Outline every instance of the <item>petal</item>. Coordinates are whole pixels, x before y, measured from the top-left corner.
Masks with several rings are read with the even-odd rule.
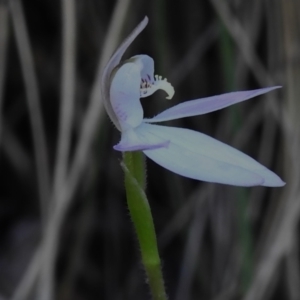
[[[200,115],[219,110],[226,107],[249,99],[276,89],[281,88],[279,85],[274,87],[264,88],[255,90],[234,92],[224,94],[210,97],[193,100],[184,102],[179,104],[164,111],[153,118],[149,119],[144,119],[145,122],[149,123],[166,121],[180,118],[193,116]]]
[[[199,180],[241,186],[253,186],[257,185],[270,186],[283,186],[285,183],[275,174],[245,154],[227,145],[201,133],[187,129],[153,125],[144,123],[134,130],[138,136],[143,136],[144,139],[149,141],[153,144],[162,139],[170,141],[168,147],[152,150],[145,150],[144,153],[151,159],[167,169],[183,176]]]
[[[150,57],[147,55],[136,55],[130,58],[130,60],[132,60],[137,63],[140,64],[141,68],[141,77],[143,80],[147,80],[153,83],[154,81],[154,60]]]
[[[113,110],[118,120],[122,132],[131,128],[134,128],[141,124],[143,117],[143,109],[140,102],[140,84],[141,80],[140,73],[140,67],[135,63],[125,63],[118,69],[113,77],[111,84],[110,91],[110,102]]]
[[[155,149],[164,147],[168,147],[169,143],[169,141],[160,138],[156,138],[154,142],[150,139],[146,137],[141,133],[136,133],[134,129],[132,129],[122,132],[122,134],[121,140],[118,144],[113,147],[116,150],[124,152],[127,151],[133,151],[142,150]]]
[[[124,53],[130,45],[146,26],[148,23],[148,19],[146,16],[141,23],[136,27],[115,52],[110,59],[104,69],[102,74],[100,83],[101,87],[102,98],[104,102],[104,105],[108,114],[110,118],[118,129],[121,130],[121,128],[117,118],[112,108],[110,101],[110,88],[111,74],[114,68],[119,64]]]
[[[155,75],[154,77],[154,62],[152,58],[147,55],[137,55],[130,58],[129,61],[135,62],[135,63],[139,64],[141,71],[141,84],[140,97],[142,98],[147,97],[151,95],[159,89],[164,90],[168,94],[167,99],[171,99],[175,92],[173,86],[168,82],[166,78],[163,80],[161,76]]]

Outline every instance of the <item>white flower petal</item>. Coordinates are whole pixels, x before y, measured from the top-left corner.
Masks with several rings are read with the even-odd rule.
[[[139,66],[135,63],[125,63],[119,68],[113,77],[111,84],[110,91],[110,101],[114,112],[117,117],[119,123],[122,131],[132,128],[134,128],[141,124],[143,117],[143,109],[140,102],[140,70]]]
[[[255,90],[234,92],[224,94],[210,97],[193,100],[184,102],[170,108],[164,111],[153,118],[149,119],[144,119],[145,122],[150,123],[160,122],[165,121],[177,119],[185,117],[200,115],[215,111],[229,106],[252,98],[276,89],[280,88],[280,86],[273,87],[265,88]]]
[[[145,139],[150,143],[154,144],[162,139],[170,141],[168,147],[152,150],[147,150],[143,151],[149,158],[167,169],[183,176],[199,180],[241,186],[253,186],[257,185],[270,186],[283,186],[285,183],[275,174],[245,154],[227,145],[201,133],[187,129],[153,125],[143,123],[135,129],[136,134],[141,138]]]
[[[110,102],[110,95],[109,95],[111,80],[111,74],[113,70],[120,62],[123,55],[127,49],[130,45],[146,26],[148,23],[148,17],[145,17],[141,23],[135,28],[127,38],[115,52],[110,59],[104,69],[102,74],[100,83],[102,98],[106,110],[110,118],[118,129],[121,130],[121,128]]]
[[[130,58],[129,61],[135,62],[140,66],[141,72],[141,82],[140,97],[142,98],[147,97],[151,95],[158,90],[164,90],[168,94],[167,99],[171,99],[175,92],[173,86],[168,82],[166,78],[163,79],[162,76],[156,75],[154,77],[154,62],[152,58],[147,55],[137,55]]]
[[[133,61],[136,63],[140,65],[141,73],[141,78],[144,80],[146,80],[152,83],[154,82],[154,61],[150,56],[146,55],[135,55],[128,60]]]

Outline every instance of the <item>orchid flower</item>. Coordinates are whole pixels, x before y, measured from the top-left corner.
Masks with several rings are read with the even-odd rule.
[[[149,18],[145,18],[115,52],[104,69],[101,82],[102,94],[107,112],[116,127],[121,133],[121,140],[113,149],[120,151],[142,151],[149,158],[166,169],[186,177],[204,181],[240,186],[254,186],[258,185],[274,187],[281,186],[285,184],[277,175],[247,155],[225,144],[199,132],[186,129],[151,124],[160,122],[204,114],[218,110],[239,102],[244,101],[281,87],[278,86],[254,90],[234,92],[185,102],[174,106],[149,119],[143,118],[143,110],[140,99],[151,95],[159,89],[167,93],[167,99],[171,99],[174,94],[174,89],[168,81],[160,76],[154,76],[154,62],[152,58],[146,55],[137,55],[120,63],[122,56],[128,47],[146,26]]]

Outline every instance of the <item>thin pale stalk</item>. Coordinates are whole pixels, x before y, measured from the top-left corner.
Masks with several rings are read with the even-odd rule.
[[[145,175],[143,164],[143,154],[140,152],[125,152],[123,156],[123,161],[121,165],[125,173],[125,183],[127,199],[127,202],[131,218],[138,238],[143,264],[145,268],[148,283],[152,294],[153,300],[166,300],[167,298],[165,290],[161,268],[161,264],[157,246],[157,242],[153,220],[150,207],[146,196],[142,186],[145,182]]]
[[[54,209],[46,229],[46,233],[41,244],[43,259],[46,258],[47,264],[43,266],[49,269],[54,265],[56,256],[59,237],[59,231],[65,215],[71,203],[72,198],[75,192],[87,159],[91,144],[94,138],[97,127],[103,112],[103,102],[101,101],[100,80],[104,64],[107,62],[108,56],[107,52],[111,53],[116,48],[119,41],[119,37],[124,24],[129,5],[131,0],[119,0],[115,8],[104,48],[111,49],[103,52],[100,59],[97,73],[92,90],[89,105],[85,115],[79,139],[78,145],[75,150],[74,160],[71,163],[71,170],[66,179],[66,184],[60,187],[59,191],[54,195],[52,200],[55,205]],[[37,277],[41,272],[36,272]],[[34,279],[30,282],[34,284]]]
[[[25,85],[26,94],[28,103],[29,113],[32,132],[37,171],[39,195],[41,206],[42,219],[45,218],[47,209],[49,194],[49,170],[47,148],[44,127],[40,105],[40,99],[37,79],[34,66],[33,56],[24,15],[22,4],[19,0],[11,0],[9,1],[13,27],[15,34],[17,46],[19,53],[20,59]]]
[[[43,239],[42,246],[41,244],[42,258],[40,268],[40,277],[38,289],[37,299],[42,300],[51,300],[55,299],[54,283],[55,263],[56,256],[59,243],[59,235],[62,224],[68,208],[63,201],[58,202],[60,200],[64,200],[65,195],[62,191],[57,199],[56,205],[54,206],[53,213],[47,225]]]
[[[65,183],[67,170],[71,136],[72,124],[74,108],[75,84],[75,59],[76,37],[75,14],[75,4],[73,0],[62,0],[62,22],[63,26],[62,33],[62,76],[61,97],[60,118],[57,148],[57,155],[55,167],[53,192],[55,197]],[[39,299],[50,300],[54,298],[54,282],[55,262],[54,264],[55,255],[52,260],[52,252],[50,255],[46,255],[42,261],[41,274],[39,288]],[[52,233],[53,237],[52,240],[58,240],[58,232]],[[52,243],[47,249],[52,248]],[[53,242],[55,246],[58,243]],[[44,249],[45,252],[49,251]]]
[[[65,182],[67,170],[70,145],[74,107],[75,87],[75,77],[76,79],[75,70],[76,48],[76,34],[75,11],[76,9],[74,0],[62,0],[62,22],[63,26],[62,43],[62,74],[61,99],[60,116],[57,149],[57,156],[54,177],[54,193],[59,190],[59,187]]]

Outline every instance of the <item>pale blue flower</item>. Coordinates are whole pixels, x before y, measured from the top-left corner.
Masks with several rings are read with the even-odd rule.
[[[104,70],[101,83],[102,94],[107,112],[117,129],[121,131],[121,141],[113,147],[120,152],[142,150],[146,156],[165,168],[183,176],[199,180],[241,186],[253,186],[257,185],[270,186],[281,186],[285,184],[278,176],[245,154],[227,145],[201,133],[192,130],[151,124],[171,120],[208,113],[268,92],[279,87],[273,87],[247,91],[236,92],[184,102],[168,109],[150,119],[143,119],[143,109],[139,99],[153,94],[158,89],[164,90],[170,100],[174,94],[174,89],[167,80],[154,75],[154,64],[153,59],[146,55],[138,55],[120,63],[122,56],[128,47],[149,22],[147,16],[136,28],[117,50],[111,58]]]

